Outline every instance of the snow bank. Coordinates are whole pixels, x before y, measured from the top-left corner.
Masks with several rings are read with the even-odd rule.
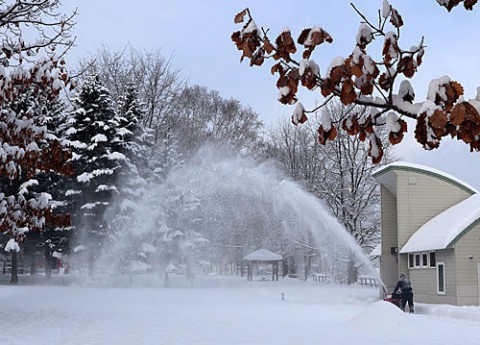
[[[395,305],[389,302],[379,301],[369,306],[366,310],[365,310],[348,321],[348,325],[352,327],[362,329],[371,327],[372,325],[381,329],[395,328],[401,325],[406,325],[406,319],[407,315]]]

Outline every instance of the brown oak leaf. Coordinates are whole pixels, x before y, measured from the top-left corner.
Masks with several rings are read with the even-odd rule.
[[[307,48],[311,48],[312,50],[317,46],[325,42],[332,43],[333,39],[330,34],[321,28],[309,28],[302,30],[302,31],[297,40],[298,43],[305,46]]]
[[[303,86],[310,90],[314,89],[317,85],[317,77],[315,73],[313,71],[311,67],[307,67],[301,77],[301,82]]]
[[[276,73],[277,71],[280,75],[284,75],[285,73],[286,72],[281,63],[276,63],[278,64],[273,65],[271,69],[271,73],[272,75]]]
[[[462,140],[466,143],[471,143],[475,141],[480,131],[480,127],[477,122],[468,121],[464,121],[459,127],[457,131],[457,139]]]
[[[289,53],[290,54],[296,53],[296,47],[292,37],[290,31],[283,31],[277,38],[275,42],[276,46],[276,53],[272,56],[276,60],[283,59],[287,61],[287,62],[291,61]]]
[[[257,65],[257,66],[261,66],[263,63],[265,59],[264,56],[264,52],[262,48],[255,53],[253,55],[250,61],[250,66]]]
[[[454,81],[450,81],[450,82],[443,85],[445,89],[445,93],[446,99],[443,98],[443,95],[439,94],[436,95],[436,104],[441,104],[443,100],[443,102],[445,107],[445,111],[448,113],[451,111],[454,105],[460,97],[464,94],[464,89],[460,83]]]
[[[305,123],[308,119],[305,113],[305,111],[302,105],[298,101],[297,106],[291,118],[292,124],[294,124],[296,127],[298,124],[302,124]]]
[[[427,120],[427,116],[426,111],[418,116],[415,131],[415,137],[417,141],[421,144],[425,150],[431,150],[439,147],[440,141],[431,134],[429,134]]]
[[[372,163],[375,164],[379,164],[381,161],[383,157],[383,146],[381,141],[375,134],[371,134],[369,138],[369,147],[368,154],[372,159]]]
[[[360,131],[360,125],[359,125],[357,116],[355,114],[345,118],[342,122],[342,128],[347,134],[351,135],[355,135],[359,133]]]
[[[408,78],[412,78],[414,75],[416,71],[416,65],[413,58],[410,56],[405,56],[400,60],[398,68],[398,72],[402,73]]]
[[[242,11],[236,14],[234,18],[234,23],[239,24],[237,23],[242,23],[244,20],[245,15],[248,13],[248,8],[247,8]]]
[[[464,0],[447,0],[449,1],[445,1],[439,2],[440,6],[442,6],[446,8],[449,12],[456,6],[461,2]]]
[[[391,8],[391,17],[390,21],[394,27],[399,28],[404,24],[401,16],[398,12],[397,10],[392,7]]]
[[[327,140],[334,141],[337,135],[337,131],[335,127],[335,126],[332,125],[330,129],[331,130],[325,131],[325,130],[321,124],[318,129],[318,139],[320,144],[325,145]]]
[[[357,98],[357,95],[355,91],[353,81],[350,79],[346,79],[343,83],[341,90],[340,99],[343,104],[346,105],[352,104]]]
[[[473,10],[473,6],[477,3],[477,0],[465,0],[464,3],[464,7],[468,10]]]
[[[374,90],[374,86],[373,82],[367,79],[367,80],[363,82],[360,86],[360,91],[361,91],[363,95],[370,95],[372,94]]]
[[[268,38],[265,38],[263,46],[263,48],[267,54],[271,54],[274,50],[274,46],[271,43]]]
[[[393,82],[393,78],[389,77],[388,77],[386,73],[382,73],[380,76],[379,80],[379,84],[381,88],[387,91],[391,88]]]
[[[389,140],[393,146],[399,143],[403,140],[404,134],[405,133],[407,132],[407,124],[404,120],[400,119],[397,121],[400,125],[400,130],[397,132],[393,132],[392,130],[389,134]]]
[[[327,78],[323,80],[323,81],[320,88],[321,88],[321,94],[325,97],[329,96],[331,94],[335,91],[335,87],[336,85],[331,78]]]
[[[432,128],[440,129],[444,129],[448,121],[448,118],[446,112],[442,110],[438,109],[436,109],[433,114],[429,117],[429,122]]]

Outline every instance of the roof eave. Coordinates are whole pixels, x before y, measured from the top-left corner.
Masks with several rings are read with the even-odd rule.
[[[379,177],[390,172],[394,172],[395,170],[417,172],[415,173],[420,173],[441,179],[442,180],[458,187],[472,195],[477,193],[477,191],[471,187],[465,184],[463,184],[458,181],[441,174],[425,169],[417,167],[405,165],[397,165],[394,163],[389,164],[384,167],[380,168],[372,173],[372,176],[377,179]]]

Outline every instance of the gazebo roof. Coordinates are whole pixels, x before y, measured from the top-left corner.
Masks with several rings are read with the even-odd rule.
[[[264,262],[273,261],[280,261],[284,258],[282,256],[266,249],[260,249],[255,251],[244,256],[244,260],[249,261],[266,261]]]

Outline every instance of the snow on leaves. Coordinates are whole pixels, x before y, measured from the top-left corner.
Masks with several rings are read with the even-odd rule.
[[[438,3],[442,6],[446,8],[449,12],[455,7],[458,5],[463,2],[464,7],[468,10],[472,10],[474,5],[477,3],[477,0],[437,0]]]
[[[2,184],[0,199],[0,232],[20,243],[29,231],[42,231],[47,223],[59,226],[69,223],[68,215],[53,215],[50,194],[36,192],[35,188],[38,183],[36,179],[41,173],[55,172],[64,175],[69,175],[73,174],[72,165],[69,161],[71,154],[47,128],[49,107],[59,101],[60,88],[72,85],[68,77],[64,62],[51,57],[41,59],[35,64],[23,64],[2,72],[0,80],[0,177]]]
[[[329,33],[324,30],[320,27],[314,27],[312,28],[304,29],[298,38],[297,42],[305,47],[303,54],[303,59],[309,59],[314,49],[319,45],[325,42],[332,43],[333,39]]]
[[[48,59],[39,64],[29,67],[18,67],[3,79],[0,89],[0,144],[0,174],[12,179],[16,179],[21,171],[27,171],[27,177],[31,177],[37,169],[48,171],[53,170],[68,175],[72,173],[72,166],[66,163],[70,156],[70,152],[63,147],[54,137],[49,137],[44,118],[40,117],[36,112],[48,102],[54,102],[59,96],[59,92],[52,83],[59,78],[60,72],[65,74],[65,67],[57,64],[54,59]],[[63,86],[70,82],[62,81]]]
[[[232,34],[232,39],[242,54],[241,60],[249,57],[252,65],[263,65],[268,58],[276,61],[270,72],[278,77],[276,85],[279,92],[278,100],[283,104],[290,105],[297,104],[292,116],[292,124],[299,125],[307,120],[306,113],[313,112],[325,105],[333,98],[337,98],[347,107],[358,105],[366,107],[369,116],[350,114],[335,123],[322,121],[318,130],[319,140],[322,144],[335,139],[338,130],[343,130],[352,135],[357,135],[369,145],[369,152],[374,162],[380,162],[383,155],[383,144],[376,134],[375,127],[386,126],[390,143],[399,144],[407,131],[406,117],[416,120],[415,137],[422,146],[428,150],[438,147],[443,136],[449,135],[470,145],[471,150],[480,150],[480,99],[475,103],[462,101],[463,88],[460,84],[445,77],[432,82],[427,99],[422,103],[414,103],[415,93],[408,80],[414,78],[423,61],[425,50],[422,37],[419,44],[408,49],[402,48],[399,39],[404,23],[401,15],[388,1],[384,0],[377,25],[371,22],[352,4],[353,9],[359,14],[362,20],[356,35],[355,45],[351,54],[334,58],[322,77],[320,68],[313,58],[313,52],[320,44],[333,42],[332,36],[320,26],[303,29],[297,39],[298,49],[288,28],[284,29],[273,42],[267,36],[268,30],[258,29],[248,8],[235,16],[235,24],[244,23],[243,29]],[[327,101],[313,110],[306,110],[298,99],[299,86],[311,90],[318,89]],[[450,10],[463,1],[466,9],[471,9],[478,1],[437,0],[439,4]],[[367,51],[376,39],[381,42],[375,56]],[[296,59],[297,49],[302,58]]]
[[[62,221],[70,222],[68,216],[63,216],[62,220],[52,215],[51,206],[51,195],[47,193],[30,193],[28,190],[29,182],[22,184],[21,192],[16,195],[12,195],[8,196],[4,193],[0,193],[0,231],[8,236],[17,242],[22,242],[29,231],[41,231],[47,223],[58,225]]]
[[[292,123],[295,125],[301,124],[307,121],[307,116],[305,115],[305,111],[303,106],[302,103],[299,102],[298,101],[294,112],[292,116]]]
[[[239,13],[235,17],[235,23],[240,23],[244,22],[245,16],[249,17],[241,31],[234,32],[231,38],[235,43],[238,49],[243,52],[241,59],[241,62],[246,57],[251,59],[251,64],[260,64],[264,61],[258,58],[252,59],[254,53],[261,44],[260,34],[258,29],[255,23],[251,17],[248,8]]]
[[[439,147],[442,137],[449,135],[463,141],[470,146],[471,151],[476,151],[480,150],[480,119],[478,98],[467,103],[463,99],[463,87],[455,81],[451,81],[449,77],[445,76],[435,80],[430,83],[427,100],[420,109],[415,132],[415,136],[418,142],[422,144],[425,149],[430,150]]]
[[[12,238],[6,243],[4,250],[7,252],[13,252],[11,251],[18,252],[20,251],[20,248],[17,242]]]

